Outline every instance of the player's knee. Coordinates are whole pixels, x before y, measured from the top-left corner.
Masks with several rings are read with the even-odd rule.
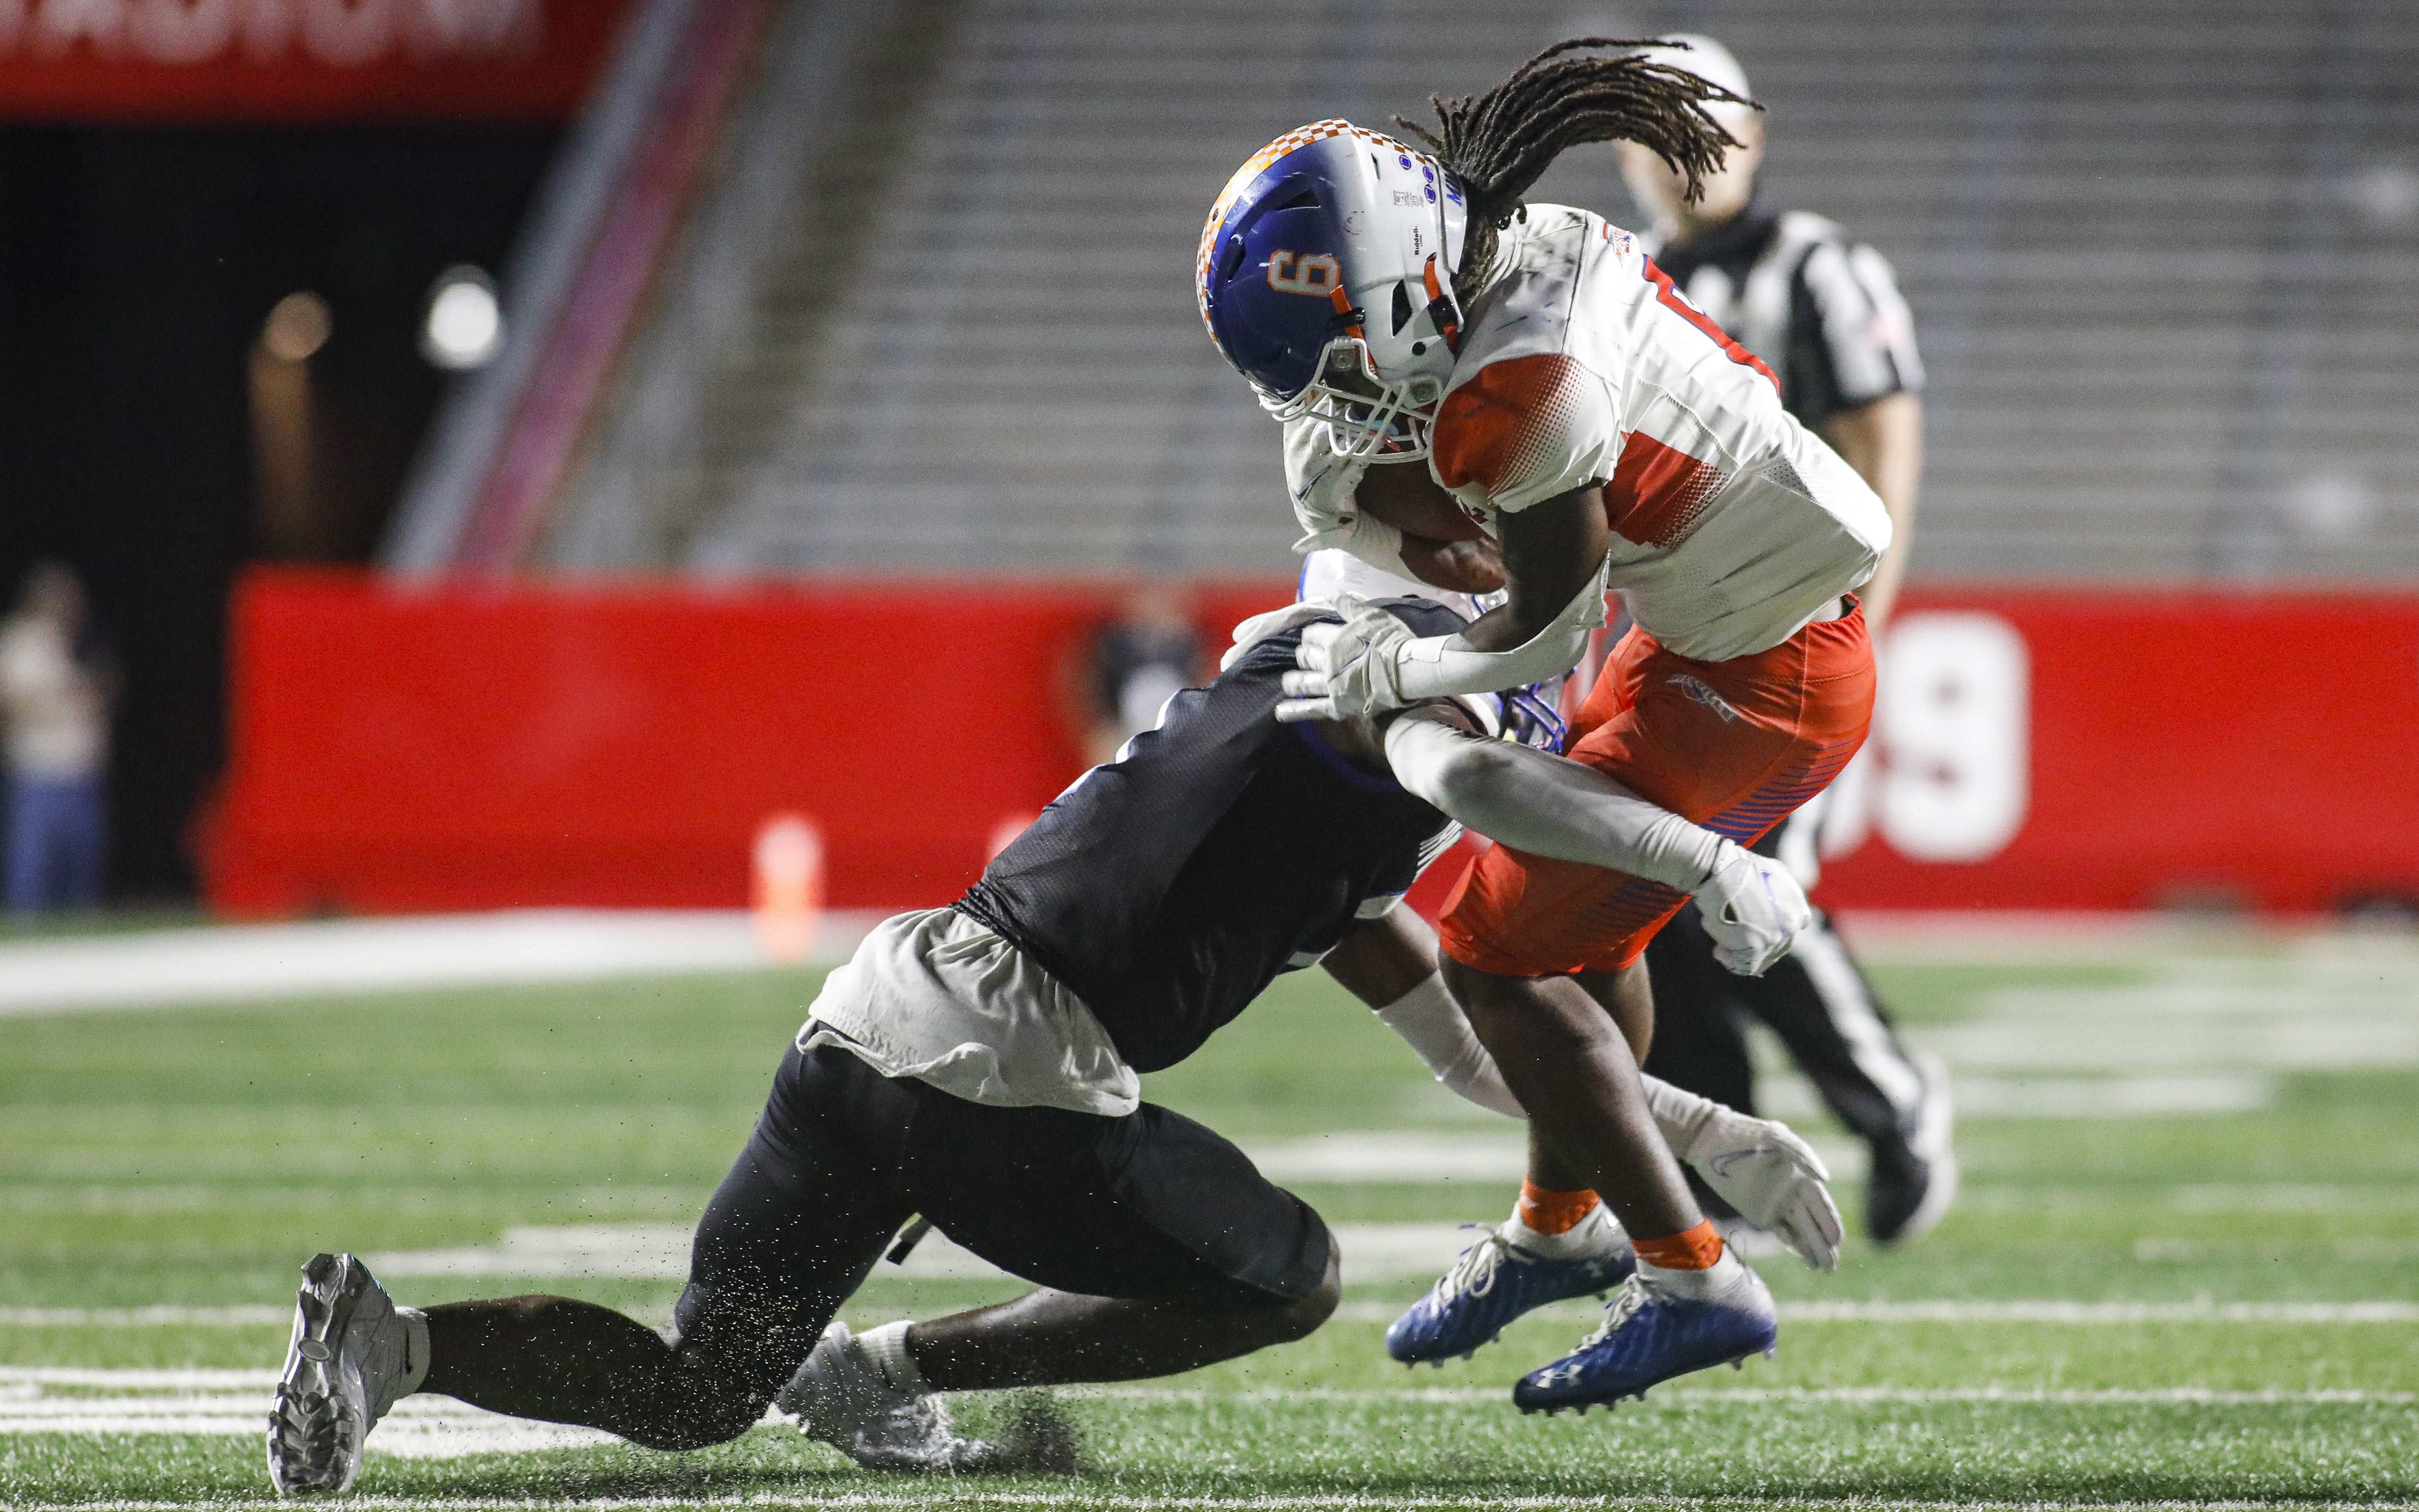
[[[675,1398],[658,1403],[640,1430],[624,1434],[644,1447],[670,1452],[682,1452],[708,1447],[736,1440],[761,1420],[770,1398],[716,1382],[688,1381]]]
[[[1487,1041],[1491,1027],[1502,1021],[1519,992],[1516,979],[1508,979],[1468,965],[1444,954],[1440,961],[1440,970],[1445,985],[1459,1005],[1483,1041]]]
[[[1341,1300],[1341,1285],[1332,1275],[1311,1295],[1290,1304],[1285,1312],[1286,1340],[1290,1341],[1307,1336],[1324,1324],[1336,1311]]]
[[[1333,1235],[1329,1239],[1329,1258],[1320,1281],[1312,1292],[1289,1302],[1271,1318],[1272,1342],[1290,1342],[1306,1336],[1324,1324],[1333,1315],[1341,1302],[1340,1259]]]

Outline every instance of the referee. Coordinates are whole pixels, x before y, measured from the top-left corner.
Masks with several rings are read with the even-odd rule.
[[[1880,495],[1893,522],[1893,542],[1860,597],[1877,648],[1904,571],[1921,463],[1920,367],[1908,310],[1884,257],[1815,213],[1777,208],[1755,192],[1764,120],[1745,106],[1714,104],[1717,118],[1741,142],[1693,205],[1682,200],[1683,180],[1644,146],[1615,144],[1625,181],[1640,208],[1656,218],[1645,245],[1675,286],[1778,375],[1786,409],[1830,444]],[[1948,1077],[1935,1057],[1907,1051],[1829,919],[1819,909],[1791,955],[1760,979],[1733,976],[1714,962],[1712,942],[1693,912],[1683,910],[1647,949],[1658,1014],[1649,1072],[1746,1112],[1755,1107],[1745,1020],[1759,1018],[1780,1037],[1836,1116],[1872,1148],[1867,1219],[1872,1237],[1885,1243],[1915,1240],[1939,1220],[1956,1187]],[[1752,99],[1743,69],[1718,41],[1685,33],[1647,54]],[[1785,860],[1810,889],[1816,879],[1814,837],[1823,803],[1818,797],[1754,848]]]

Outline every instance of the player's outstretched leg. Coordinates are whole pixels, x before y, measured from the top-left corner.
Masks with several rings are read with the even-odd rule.
[[[1305,1296],[1181,1302],[1093,1296],[1044,1288],[1005,1304],[922,1322],[894,1322],[857,1335],[836,1321],[778,1397],[777,1406],[800,1417],[802,1429],[870,1468],[929,1470],[994,1469],[1001,1458],[992,1445],[951,1438],[939,1393],[1137,1380],[1174,1374],[1304,1337],[1330,1317],[1341,1294],[1332,1246],[1323,1281]]]
[[[366,1435],[397,1399],[418,1388],[429,1366],[429,1335],[424,1315],[396,1305],[362,1262],[350,1255],[320,1254],[306,1264],[287,1355],[274,1399],[267,1434],[268,1463],[273,1486],[281,1495],[347,1491],[357,1477]]]
[[[909,1078],[885,1078],[844,1050],[817,1052],[835,1105],[852,1109],[868,1144],[886,1137],[902,1173],[901,1200],[966,1249],[1043,1288],[994,1306],[855,1334],[817,1318],[821,1337],[791,1356],[777,1399],[809,1433],[871,1468],[963,1469],[998,1462],[993,1451],[951,1442],[940,1394],[1130,1380],[1172,1374],[1304,1336],[1330,1317],[1341,1293],[1331,1233],[1308,1205],[1268,1181],[1239,1149],[1205,1127],[1149,1103],[1116,1117],[1050,1107],[978,1104]]]
[[[1515,1402],[1524,1412],[1612,1403],[1628,1395],[1642,1398],[1649,1385],[1723,1363],[1741,1364],[1749,1354],[1775,1351],[1778,1322],[1772,1300],[1762,1280],[1710,1233],[1704,1237],[1718,1255],[1709,1266],[1659,1266],[1647,1257],[1655,1246],[1642,1246],[1638,1269],[1608,1307],[1605,1322],[1569,1355],[1526,1376],[1515,1386]]]
[[[813,1335],[792,1310],[763,1303],[732,1308],[730,1288],[716,1299],[729,1313],[719,1319],[702,1317],[690,1300],[700,1289],[694,1280],[675,1313],[676,1339],[609,1308],[574,1299],[537,1295],[442,1304],[427,1309],[432,1365],[423,1388],[507,1415],[601,1428],[647,1448],[679,1452],[728,1442],[759,1422],[790,1362],[802,1356]],[[743,1326],[751,1334],[743,1346],[730,1341]]]
[[[1579,1180],[1556,1176],[1559,1167],[1532,1131],[1530,1172],[1513,1214],[1466,1250],[1424,1298],[1392,1323],[1384,1340],[1389,1356],[1409,1365],[1466,1357],[1498,1338],[1503,1327],[1519,1317],[1555,1302],[1605,1293],[1626,1279],[1636,1267],[1631,1245],[1608,1208]]]

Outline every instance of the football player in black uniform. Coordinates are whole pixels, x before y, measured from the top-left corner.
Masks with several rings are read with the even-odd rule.
[[[542,1296],[399,1308],[352,1256],[321,1255],[310,1262],[268,1440],[271,1476],[282,1492],[349,1489],[370,1427],[401,1395],[432,1390],[510,1414],[600,1427],[649,1447],[684,1450],[736,1438],[777,1401],[862,1464],[978,1469],[995,1452],[952,1432],[936,1393],[1162,1376],[1302,1336],[1326,1319],[1339,1298],[1338,1253],[1322,1219],[1209,1128],[1140,1100],[1137,1074],[1182,1061],[1284,971],[1318,962],[1386,914],[1456,831],[1443,809],[1505,825],[1508,840],[1669,879],[1759,959],[1785,949],[1792,919],[1769,905],[1790,885],[1733,843],[1632,797],[1579,765],[1480,736],[1492,701],[1428,703],[1379,721],[1279,724],[1272,716],[1312,605],[1248,625],[1222,675],[1172,700],[1162,723],[1062,794],[954,905],[887,919],[829,980],[776,1076],[762,1120],[699,1224],[688,1285],[665,1333],[583,1301]],[[1835,1256],[1838,1227],[1818,1159],[1793,1134],[1631,1075],[1626,1085],[1588,1085],[1610,1118],[1564,1117],[1590,1133],[1589,1163],[1682,1192],[1674,1149],[1816,1264]],[[911,1216],[1041,1288],[1002,1305],[855,1335],[833,1317]],[[1461,1088],[1504,1107],[1527,1069],[1431,1042],[1422,1055],[1464,1065]],[[1434,603],[1402,598],[1386,606],[1414,630],[1440,635],[1465,622]],[[1614,1018],[1642,1028],[1642,972],[1600,986]],[[1679,1351],[1666,1373],[1703,1365]]]

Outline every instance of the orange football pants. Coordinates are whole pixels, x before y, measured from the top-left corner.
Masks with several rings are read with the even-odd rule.
[[[1624,637],[1582,707],[1567,754],[1655,803],[1743,844],[1750,843],[1825,787],[1853,757],[1868,733],[1876,684],[1864,617],[1852,597],[1846,617],[1810,625],[1769,651],[1716,664],[1684,659],[1635,626]],[[1533,977],[1626,967],[1687,898],[1670,887],[1590,865],[1534,856],[1497,844],[1483,854],[1452,894],[1439,929],[1444,950],[1458,963],[1497,975]]]

